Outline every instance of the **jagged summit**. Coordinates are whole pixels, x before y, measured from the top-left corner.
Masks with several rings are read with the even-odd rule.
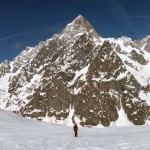
[[[78,16],[70,23],[65,27],[62,33],[63,34],[68,34],[66,35],[71,37],[75,35],[76,35],[76,36],[85,34],[89,35],[89,33],[92,38],[96,37],[94,38],[99,38],[99,35],[98,34],[89,22],[81,15]]]
[[[86,22],[87,24],[91,24],[85,19],[86,18],[81,15],[78,15],[72,22],[67,25],[68,26],[74,25],[72,26],[77,25],[79,25],[83,27],[86,26]]]
[[[85,17],[82,15],[80,14],[73,20],[78,19],[82,20],[83,19],[84,21]]]
[[[142,47],[142,49],[144,49],[148,52],[150,52],[150,35],[148,35],[146,36],[140,40],[136,41],[137,45],[140,45],[138,46]]]
[[[75,21],[79,20],[82,21],[86,20],[85,17],[79,14],[74,20]]]
[[[93,26],[85,19],[86,18],[81,15],[79,15],[72,21],[73,22],[68,25],[72,25],[70,24],[78,26],[77,25],[80,27],[87,28],[90,26],[91,27]]]

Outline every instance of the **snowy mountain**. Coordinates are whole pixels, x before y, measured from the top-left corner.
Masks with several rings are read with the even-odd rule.
[[[76,122],[83,126],[111,126],[115,125],[118,126],[132,124],[138,125],[149,124],[150,114],[150,88],[149,84],[150,74],[150,52],[148,47],[149,43],[149,38],[147,37],[139,41],[132,41],[132,39],[126,37],[122,37],[117,39],[111,38],[107,38],[107,39],[100,37],[92,26],[83,16],[80,15],[64,28],[61,33],[55,35],[51,38],[44,42],[40,42],[35,48],[28,47],[18,56],[11,62],[7,61],[3,62],[0,66],[0,108],[18,113],[25,117],[34,118],[68,125],[72,122]]]

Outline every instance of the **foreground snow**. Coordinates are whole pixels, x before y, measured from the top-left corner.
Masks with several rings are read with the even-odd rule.
[[[72,128],[60,125],[53,124],[40,122],[19,117],[16,115],[0,110],[0,150],[142,150],[150,150],[149,140],[150,142],[150,126],[134,126],[126,127],[104,128],[79,128],[79,137],[76,138],[74,137]]]

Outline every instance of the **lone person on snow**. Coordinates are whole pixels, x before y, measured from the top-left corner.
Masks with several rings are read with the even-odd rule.
[[[78,127],[76,123],[75,123],[73,127],[75,133],[75,137],[79,136],[78,135]]]

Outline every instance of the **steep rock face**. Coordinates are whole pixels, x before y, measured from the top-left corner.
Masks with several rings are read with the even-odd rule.
[[[140,47],[148,52],[150,52],[150,36],[147,36],[142,39],[137,41],[135,41],[137,45],[141,46]]]
[[[138,45],[128,38],[124,37],[117,39],[104,39],[99,36],[88,21],[83,16],[79,15],[75,20],[64,28],[61,33],[55,35],[50,39],[44,42],[41,42],[34,48],[27,47],[22,53],[11,62],[5,62],[0,65],[0,82],[3,86],[0,87],[0,106],[1,108],[13,111],[27,117],[35,118],[41,120],[47,118],[50,120],[48,121],[66,123],[69,115],[71,115],[73,121],[80,123],[82,125],[97,125],[110,126],[122,117],[120,112],[124,112],[125,116],[134,124],[145,124],[149,119],[150,114],[149,101],[149,72],[146,72],[143,77],[142,72],[148,69],[150,57],[148,53]]]
[[[6,61],[3,62],[0,66],[0,77],[3,77],[5,74],[10,73],[11,66],[10,68],[10,62],[6,60]]]
[[[77,79],[77,73],[88,65],[91,61],[94,56],[93,53],[97,51],[97,46],[93,40],[94,39],[100,42],[98,35],[87,21],[81,16],[79,16],[70,24],[66,26],[66,28],[60,34],[54,35],[54,38],[47,44],[48,48],[44,47],[37,56],[34,60],[45,60],[46,56],[49,60],[48,65],[40,70],[44,72],[39,87],[35,93],[31,98],[32,100],[22,109],[24,116],[28,116],[30,111],[36,108],[31,106],[36,105],[36,107],[43,111],[41,112],[29,114],[33,117],[38,117],[39,120],[47,114],[50,117],[55,116],[57,119],[66,118],[69,112],[69,109],[73,107],[74,103],[75,93],[74,94],[75,88],[74,83]],[[75,39],[70,38],[66,40],[64,35],[70,36],[68,34],[72,36],[75,35]],[[75,27],[79,25],[79,30]],[[53,54],[48,54],[50,50]],[[43,90],[42,95],[39,91]],[[44,58],[36,58],[40,56]],[[52,51],[56,49],[58,51]],[[42,65],[42,62],[38,63]],[[46,106],[44,105],[46,101]],[[41,99],[41,101],[39,100],[36,99]],[[83,25],[83,29],[81,28]]]

